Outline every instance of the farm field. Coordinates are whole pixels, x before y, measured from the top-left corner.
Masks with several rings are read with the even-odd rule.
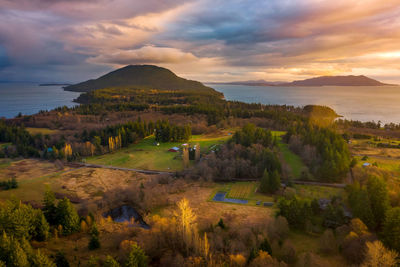
[[[226,197],[230,198],[243,199],[247,199],[255,190],[256,183],[242,183],[238,182],[231,185],[230,189],[227,194]]]
[[[272,131],[272,134],[278,137],[278,146],[282,154],[282,156],[284,160],[289,166],[291,170],[291,173],[294,179],[300,178],[301,173],[305,166],[300,157],[291,151],[286,143],[281,142],[281,136],[285,134],[285,132],[281,131]]]
[[[311,200],[315,198],[318,199],[322,198],[329,199],[335,196],[341,197],[345,194],[344,189],[340,188],[330,187],[325,186],[307,185],[294,185],[294,189],[296,190],[296,195],[302,198]]]
[[[26,129],[29,133],[33,135],[40,134],[46,135],[47,134],[49,135],[54,134],[55,134],[59,131],[57,130],[52,130],[48,128],[33,128],[27,127]]]
[[[215,202],[212,200],[217,193],[222,192],[226,192],[226,198],[231,198],[244,200],[248,200],[248,203],[244,205],[253,206],[257,206],[256,204],[258,201],[263,202],[273,202],[274,200],[272,196],[262,194],[255,192],[259,185],[259,182],[229,182],[231,183],[217,184],[209,197],[209,201]],[[228,203],[231,204],[233,203]],[[242,205],[244,204],[239,204]]]
[[[175,146],[180,147],[182,143],[175,142],[161,143],[161,141],[157,147],[155,144],[155,138],[153,135],[142,140],[138,143],[122,149],[113,153],[97,156],[87,158],[85,162],[89,163],[114,166],[130,168],[135,168],[147,170],[174,171],[183,169],[183,164],[180,152],[170,152],[167,150]],[[228,135],[214,136],[194,135],[188,143],[193,145],[199,142],[201,151],[207,151],[212,145],[221,144],[227,141],[230,136]]]

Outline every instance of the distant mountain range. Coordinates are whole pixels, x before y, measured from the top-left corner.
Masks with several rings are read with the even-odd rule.
[[[160,67],[152,65],[128,65],[128,66],[118,69],[96,79],[89,80],[84,82],[64,87],[64,89],[68,91],[85,92],[89,92],[98,89],[121,87],[130,87],[144,89],[170,90],[179,91],[190,91],[200,93],[209,93],[222,96],[222,94],[209,87],[208,87],[197,81],[189,80],[179,77],[170,70]]]
[[[263,80],[246,81],[242,81],[219,83],[208,83],[211,84],[227,84],[238,85],[261,86],[390,86],[394,84],[386,84],[362,75],[358,76],[350,75],[348,76],[322,76],[303,80],[299,80],[291,82],[270,82]]]

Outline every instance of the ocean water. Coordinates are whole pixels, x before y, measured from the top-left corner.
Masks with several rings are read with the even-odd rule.
[[[400,86],[378,86],[374,87],[366,86],[354,86],[350,87],[336,86],[312,87],[289,87],[226,85],[209,84],[209,86],[223,93],[226,100],[235,100],[250,103],[275,104],[283,105],[304,106],[308,104],[315,104],[328,106],[334,109],[340,115],[347,119],[366,121],[372,121],[386,123],[392,122],[395,123],[400,123]]]
[[[384,123],[394,122],[395,123],[400,123],[400,86],[356,87],[327,86],[323,87],[276,87],[258,86],[224,85],[209,84],[209,86],[223,93],[227,100],[235,100],[250,103],[276,104],[283,105],[303,106],[310,104],[326,105],[334,109],[338,114],[343,116],[348,119],[364,121],[380,121]],[[80,93],[74,92],[64,91],[61,86],[40,86],[36,83],[0,83],[0,117],[12,118],[20,112],[27,115],[33,114],[43,110],[48,110],[65,105],[69,107],[76,105],[72,100],[78,97]]]
[[[37,83],[0,83],[0,117],[13,118],[20,112],[23,114],[28,115],[34,114],[42,110],[50,110],[60,106],[66,106],[71,107],[78,104],[73,102],[73,99],[77,98],[80,93],[74,92],[64,91],[61,86],[41,86]]]

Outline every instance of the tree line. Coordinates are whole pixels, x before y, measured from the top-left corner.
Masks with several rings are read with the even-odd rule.
[[[349,170],[350,164],[352,160],[346,143],[343,137],[334,130],[327,127],[322,127],[309,123],[304,123],[290,128],[289,130],[283,138],[284,141],[288,143],[290,148],[296,153],[300,155],[308,166],[314,176],[319,180],[330,182],[335,182],[340,181]]]
[[[282,169],[281,164],[274,148],[276,143],[270,131],[259,128],[252,124],[248,124],[234,134],[230,141],[226,144],[215,146],[209,154],[203,157],[201,161],[195,166],[192,169],[188,170],[186,174],[195,178],[201,178],[217,181],[228,181],[234,179],[260,179],[263,175],[265,171],[272,173],[277,172],[280,176]]]
[[[157,142],[177,142],[190,140],[191,134],[191,125],[176,125],[172,124],[167,120],[162,120],[145,122],[139,118],[135,121],[128,122],[123,124],[111,125],[101,129],[94,129],[89,131],[85,129],[79,135],[74,135],[80,141],[70,144],[62,134],[58,140],[51,140],[49,136],[40,134],[32,135],[25,129],[23,125],[19,126],[15,125],[8,125],[4,121],[0,121],[0,142],[11,143],[11,145],[6,145],[3,150],[0,148],[0,156],[15,157],[19,156],[30,157],[42,157],[48,159],[78,159],[82,156],[86,156],[111,152],[121,148],[126,147],[148,136],[155,134]]]

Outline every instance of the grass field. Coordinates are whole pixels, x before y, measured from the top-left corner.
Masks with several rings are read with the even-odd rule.
[[[247,205],[252,206],[256,206],[257,201],[264,202],[273,202],[274,200],[272,196],[262,194],[255,192],[259,185],[259,182],[229,182],[231,183],[217,184],[217,185],[212,192],[208,200],[211,202],[216,193],[221,192],[226,192],[226,198],[231,198],[249,200]],[[221,203],[232,204],[236,205],[238,204],[230,203],[223,202]],[[242,203],[237,205],[243,205]]]
[[[59,131],[55,130],[53,130],[46,128],[28,128],[30,127],[26,128],[26,129],[30,134],[34,135],[39,134],[39,133],[44,135],[48,134],[49,135],[55,134]]]
[[[182,158],[180,153],[169,152],[168,149],[173,147],[182,145],[182,142],[178,143],[174,143],[170,142],[166,143],[159,143],[159,147],[154,145],[155,139],[153,135],[144,139],[137,144],[132,145],[127,148],[124,148],[115,152],[99,156],[90,157],[86,159],[86,162],[96,164],[107,165],[130,168],[135,168],[149,170],[160,170],[164,171],[173,170],[179,170],[183,169],[183,165]],[[193,144],[199,143],[201,151],[208,151],[210,146],[223,143],[231,136],[226,135],[218,136],[214,136],[194,135],[188,143]]]
[[[328,199],[332,198],[334,196],[344,196],[344,189],[324,186],[306,185],[294,185],[295,190],[296,188],[296,193],[299,197],[311,200],[315,198],[317,199],[324,198]]]
[[[358,162],[357,165],[361,167],[362,167],[362,164],[367,163],[365,162],[372,164],[376,163],[378,168],[389,171],[393,172],[397,172],[400,173],[400,160],[398,159],[380,157],[368,156],[368,159],[364,160],[365,161],[361,160],[363,156],[355,156]]]
[[[57,187],[59,175],[62,171],[56,169],[53,163],[42,161],[30,160],[12,161],[2,160],[0,163],[0,180],[6,180],[12,177],[16,177],[18,182],[18,188],[10,190],[0,190],[0,200],[6,200],[14,197],[23,201],[34,201],[40,204],[47,185],[51,186],[54,189],[61,189]]]
[[[278,146],[282,154],[284,160],[289,166],[291,170],[291,173],[294,179],[300,178],[301,172],[305,167],[305,166],[300,157],[296,154],[291,151],[286,143],[281,142],[281,136],[285,134],[285,132],[281,131],[272,131],[272,134],[278,137]]]

